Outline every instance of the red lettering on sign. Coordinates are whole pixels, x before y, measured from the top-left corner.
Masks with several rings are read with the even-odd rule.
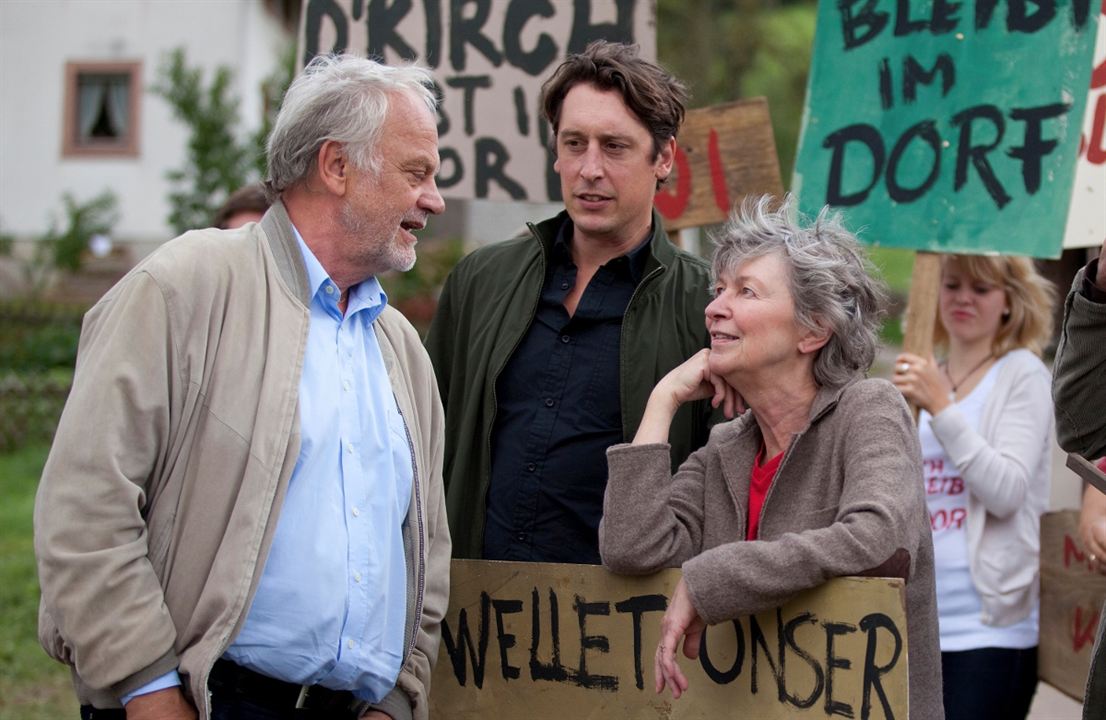
[[[730,213],[730,204],[724,169],[718,146],[718,135],[716,130],[712,128],[709,133],[708,144],[708,153],[712,185],[716,205],[722,213]]]
[[[962,529],[963,527],[966,516],[966,509],[962,508],[955,508],[950,512],[949,526],[958,529]]]
[[[1106,164],[1106,130],[1106,94],[1100,94],[1096,100],[1094,115],[1092,120],[1091,135],[1086,148],[1086,157],[1088,162],[1095,165],[1101,165]],[[1106,68],[1106,63],[1102,66]]]
[[[1093,644],[1100,616],[1100,610],[1089,610],[1087,621],[1083,623],[1083,607],[1075,606],[1072,621],[1072,642],[1073,652],[1079,653],[1087,644]]]
[[[689,161],[683,150],[677,145],[675,154],[676,176],[676,185],[674,193],[667,189],[662,189],[655,194],[655,206],[664,218],[671,220],[680,217],[686,210],[690,199],[691,189],[691,174]]]
[[[949,495],[956,495],[964,493],[964,483],[962,477],[949,478],[949,487],[947,491]]]
[[[1069,568],[1073,558],[1078,563],[1085,563],[1086,559],[1084,554],[1070,535],[1065,534],[1064,538],[1063,555],[1063,564],[1065,568]]]

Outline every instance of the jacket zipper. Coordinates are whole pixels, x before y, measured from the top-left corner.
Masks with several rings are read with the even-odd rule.
[[[419,551],[416,557],[417,587],[416,602],[410,638],[410,646],[405,654],[401,665],[406,663],[416,645],[423,606],[425,587],[425,566],[424,557],[426,552],[425,545],[426,539],[424,529],[424,520],[422,510],[420,483],[415,451],[409,427],[402,409],[399,405],[397,398],[396,406],[403,423],[411,459],[413,477],[412,482],[415,496],[417,527],[417,539]]]

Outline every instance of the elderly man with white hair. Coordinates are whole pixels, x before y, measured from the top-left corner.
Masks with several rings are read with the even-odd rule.
[[[387,270],[409,270],[415,260],[415,232],[444,207],[434,179],[439,160],[433,95],[427,71],[334,55],[315,59],[289,88],[268,145],[270,209],[260,222],[237,229],[193,231],[165,244],[111,290],[85,318],[73,386],[42,478],[35,510],[35,543],[42,589],[40,638],[50,655],[71,666],[84,719],[426,718],[429,677],[447,601],[450,544],[442,496],[442,412],[432,369],[415,330],[391,307],[375,276]]]

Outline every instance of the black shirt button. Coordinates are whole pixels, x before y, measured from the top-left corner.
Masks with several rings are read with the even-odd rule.
[[[554,406],[555,402],[552,398],[548,398],[543,402],[545,402],[545,406],[551,408]]]
[[[563,290],[568,290],[569,288],[569,284],[567,281],[563,281],[560,287]]]
[[[562,343],[567,344],[571,341],[571,339],[569,335],[562,335],[560,339]]]
[[[533,463],[529,463],[526,467],[526,471],[533,473],[536,469],[536,465]]]
[[[516,539],[520,542],[525,542],[527,539],[527,533],[523,532],[519,532],[518,534],[517,532]]]

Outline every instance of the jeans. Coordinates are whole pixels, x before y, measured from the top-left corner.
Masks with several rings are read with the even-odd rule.
[[[942,653],[943,695],[946,720],[1024,720],[1028,713],[1037,684],[1037,647],[1025,649],[988,648]]]

